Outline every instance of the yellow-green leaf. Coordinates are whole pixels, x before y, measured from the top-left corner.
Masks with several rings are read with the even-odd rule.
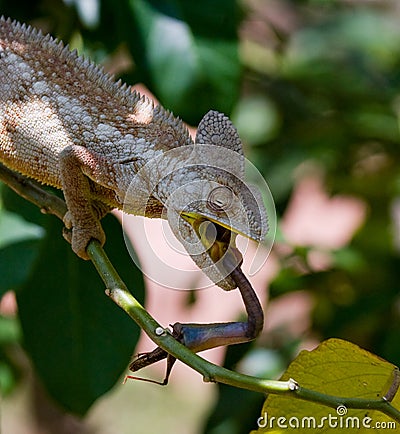
[[[289,367],[282,377],[282,380],[295,379],[302,387],[330,395],[346,398],[357,398],[376,399],[391,395],[395,395],[391,402],[394,407],[400,408],[400,395],[397,391],[398,385],[398,369],[390,363],[372,354],[349,342],[337,339],[331,339],[324,342],[312,351],[302,351]],[[311,402],[299,400],[289,396],[270,395],[265,402],[261,415],[257,422],[259,427],[257,433],[333,433],[345,432],[350,433],[374,432],[376,433],[399,432],[400,424],[394,421],[387,416],[377,411],[367,410],[349,409],[340,405],[336,410],[329,407]]]

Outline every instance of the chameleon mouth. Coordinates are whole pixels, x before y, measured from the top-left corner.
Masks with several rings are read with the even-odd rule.
[[[215,263],[219,261],[228,251],[236,257],[240,264],[242,261],[242,257],[235,244],[236,235],[241,233],[234,230],[230,227],[207,217],[193,213],[181,213],[181,217],[190,224],[206,249],[208,254]]]

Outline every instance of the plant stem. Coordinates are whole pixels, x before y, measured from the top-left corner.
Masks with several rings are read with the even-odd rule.
[[[268,380],[241,374],[213,364],[198,356],[176,340],[166,329],[163,334],[156,333],[161,326],[156,321],[131,294],[97,241],[93,240],[88,244],[87,252],[107,288],[106,294],[131,317],[148,335],[157,345],[201,374],[206,382],[218,382],[236,387],[264,393],[279,394],[289,394],[294,398],[309,401],[334,408],[343,405],[348,408],[377,410],[400,422],[400,412],[385,399],[346,398],[328,395],[301,387],[294,380],[282,381]],[[67,208],[63,201],[34,183],[6,168],[0,162],[0,179],[10,186],[15,192],[36,205],[44,212],[53,214],[62,220]]]
[[[281,394],[286,394],[290,393],[293,398],[309,401],[335,408],[341,405],[354,409],[368,409],[380,411],[400,422],[400,412],[387,401],[383,399],[345,398],[325,394],[299,386],[294,380],[282,381],[267,380],[238,373],[211,363],[192,352],[180,343],[167,332],[160,336],[155,332],[160,326],[132,295],[128,290],[99,244],[95,241],[89,244],[88,253],[108,289],[108,295],[118,305],[140,326],[157,345],[201,374],[205,382],[217,382],[262,393]]]
[[[111,263],[103,250],[97,241],[92,241],[89,245],[87,251],[99,274],[102,278],[107,288],[107,295],[118,305],[147,333],[151,340],[163,349],[195,370],[203,375],[204,381],[211,382],[221,382],[235,386],[266,393],[268,392],[281,393],[291,392],[296,387],[293,380],[285,381],[266,380],[237,373],[213,364],[207,361],[191,351],[175,339],[167,330],[161,335],[155,332],[161,327],[155,320],[133,296],[128,290]]]
[[[329,407],[336,408],[341,405],[349,409],[366,409],[379,411],[387,415],[400,423],[400,411],[391,405],[387,400],[383,399],[352,398],[347,398],[324,394],[319,392],[301,387],[299,387],[295,393],[295,397],[299,399],[321,404]]]

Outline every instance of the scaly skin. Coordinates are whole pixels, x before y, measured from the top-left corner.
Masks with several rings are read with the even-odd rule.
[[[238,286],[230,274],[242,259],[234,244],[235,234],[239,233],[258,241],[262,240],[267,230],[266,213],[258,192],[244,183],[244,159],[241,141],[235,128],[227,117],[215,111],[208,112],[200,122],[194,144],[182,121],[163,108],[107,75],[103,70],[48,35],[9,19],[0,18],[0,161],[9,168],[43,183],[63,190],[68,209],[64,222],[67,228],[72,229],[71,242],[74,252],[83,259],[88,259],[86,248],[91,239],[96,239],[103,245],[106,238],[100,224],[101,217],[115,207],[130,213],[155,218],[167,218],[175,235],[179,238],[196,264],[221,288],[229,290]],[[226,253],[237,260],[228,271],[223,262]]]
[[[68,49],[48,35],[44,36],[35,29],[1,18],[0,25],[0,161],[10,168],[41,182],[63,190],[69,211],[65,217],[65,226],[72,229],[72,248],[81,257],[87,260],[86,247],[92,237],[104,244],[106,238],[98,220],[112,208],[124,209],[133,214],[144,214],[150,218],[159,217],[172,192],[185,185],[188,179],[209,182],[205,190],[192,193],[195,199],[202,200],[202,210],[192,206],[186,214],[186,221],[180,223],[179,233],[186,232],[185,238],[191,242],[199,238],[191,223],[203,218],[230,227],[233,232],[240,233],[258,241],[262,239],[267,229],[265,211],[241,181],[243,173],[242,160],[243,156],[241,141],[229,119],[217,112],[210,111],[199,124],[196,143],[206,143],[236,155],[239,160],[226,166],[237,173],[226,173],[218,167],[211,171],[206,167],[215,160],[212,154],[198,166],[187,167],[182,162],[179,170],[173,177],[168,171],[182,156],[177,152],[170,158],[155,192],[153,185],[140,184],[149,199],[144,210],[142,202],[135,202],[135,192],[127,197],[131,183],[137,173],[150,162],[163,157],[169,152],[193,143],[183,122],[164,109],[120,83],[116,83],[98,67]],[[237,211],[231,209],[229,221],[222,222],[218,207],[213,207],[208,197],[215,188],[216,182],[222,186],[229,187],[238,198]],[[195,261],[213,281],[225,289],[232,289],[235,285],[229,277],[223,280],[210,255],[206,253],[197,254],[189,252]],[[182,215],[182,204],[175,205],[170,199],[168,207],[175,209],[178,216]],[[243,216],[248,224],[245,228]]]

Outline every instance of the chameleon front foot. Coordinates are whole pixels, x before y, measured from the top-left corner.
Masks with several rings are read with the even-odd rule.
[[[261,305],[251,285],[238,266],[231,274],[241,293],[245,306],[248,317],[247,322],[236,322],[205,324],[189,324],[175,323],[172,327],[172,336],[194,352],[198,352],[220,346],[228,345],[247,342],[257,338],[263,327],[264,317]],[[131,362],[129,368],[133,373],[162,359],[167,358],[167,369],[165,379],[161,382],[144,379],[128,375],[125,380],[129,378],[134,379],[139,379],[162,385],[166,385],[168,381],[173,365],[176,359],[158,346],[153,352],[139,354],[136,359]]]
[[[75,226],[72,222],[72,217],[70,212],[67,212],[64,218],[64,222],[63,235],[64,239],[70,243],[73,251],[82,259],[88,260],[89,258],[86,252],[87,247],[89,243],[92,239],[96,239],[103,246],[105,242],[105,234],[103,230],[99,221],[94,220],[92,225],[89,227],[81,227]]]

